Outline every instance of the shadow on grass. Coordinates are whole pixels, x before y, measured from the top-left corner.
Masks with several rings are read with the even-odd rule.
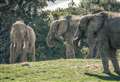
[[[88,73],[85,73],[85,75],[91,76],[104,80],[116,81],[120,81],[120,76],[114,75],[115,74],[106,75],[108,74],[104,75],[101,75]]]

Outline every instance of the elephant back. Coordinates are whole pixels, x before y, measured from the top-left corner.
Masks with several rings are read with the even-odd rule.
[[[27,26],[26,31],[27,35],[26,33],[26,41],[28,41],[32,43],[35,43],[36,39],[36,36],[34,30],[31,28],[33,27]]]

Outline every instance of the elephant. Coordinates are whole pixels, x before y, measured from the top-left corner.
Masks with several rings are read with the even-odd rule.
[[[61,17],[60,19],[52,21],[52,23],[51,23],[49,31],[47,37],[47,43],[48,47],[55,47],[57,40],[62,40],[65,46],[66,50],[66,58],[70,59],[71,58],[75,58],[75,45],[73,43],[73,39],[74,33],[75,33],[78,26],[79,26],[79,22],[80,16],[75,15],[71,16]]]
[[[80,40],[82,38],[87,39],[87,42],[89,46],[91,52],[91,56],[93,53],[95,48],[96,50],[97,48],[97,52],[100,56],[102,60],[103,68],[104,68],[103,72],[107,74],[111,74],[110,70],[109,69],[109,61],[110,59],[112,63],[114,68],[114,72],[115,72],[120,75],[120,71],[119,64],[118,60],[116,56],[116,50],[120,48],[120,35],[119,37],[120,33],[120,13],[116,13],[112,12],[103,11],[98,13],[85,15],[80,18],[80,23],[79,27],[76,31],[75,35],[74,36],[74,41],[76,40]]]
[[[32,61],[35,61],[35,46],[36,36],[34,30],[29,26],[25,24],[23,20],[19,19],[21,20],[18,19],[12,26],[11,28],[10,37],[11,42],[10,47],[10,60],[9,58],[10,62],[11,63],[15,63],[18,56],[20,57],[20,62],[26,62],[27,60],[27,54],[31,54],[32,56]]]

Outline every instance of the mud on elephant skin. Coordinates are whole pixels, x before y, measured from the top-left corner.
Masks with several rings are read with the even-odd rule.
[[[23,20],[17,20],[12,26],[11,28],[10,37],[11,42],[10,47],[10,63],[15,63],[18,56],[20,56],[20,62],[24,62],[27,61],[27,54],[31,54],[32,56],[32,60],[35,61],[35,46],[36,36],[34,31],[31,27],[26,25]]]
[[[56,20],[51,23],[47,38],[47,43],[49,47],[54,47],[57,42],[57,40],[62,40],[65,46],[66,50],[66,58],[75,58],[75,45],[73,44],[73,40],[74,32],[75,34],[77,27],[78,29],[79,24],[80,16],[65,16],[67,17],[57,20]]]
[[[74,36],[75,39],[77,40],[82,38],[82,36],[86,36],[88,44],[90,49],[91,55],[92,57],[94,50],[94,48],[98,48],[97,49],[98,54],[100,54],[102,59],[102,62],[105,74],[106,73],[110,73],[109,66],[109,60],[111,60],[114,68],[114,71],[118,74],[120,74],[120,70],[116,54],[116,50],[120,48],[120,35],[119,37],[120,33],[120,13],[115,13],[103,11],[103,12],[98,13],[89,15],[82,16],[80,19],[80,25],[76,32]]]

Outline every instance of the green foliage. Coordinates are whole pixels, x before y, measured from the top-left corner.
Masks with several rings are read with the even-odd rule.
[[[120,8],[120,3],[116,0],[85,0],[80,3],[80,7],[87,9],[85,10],[92,13],[98,10],[102,10],[101,9],[103,10],[110,11],[115,11],[119,12],[120,11],[119,6]]]

